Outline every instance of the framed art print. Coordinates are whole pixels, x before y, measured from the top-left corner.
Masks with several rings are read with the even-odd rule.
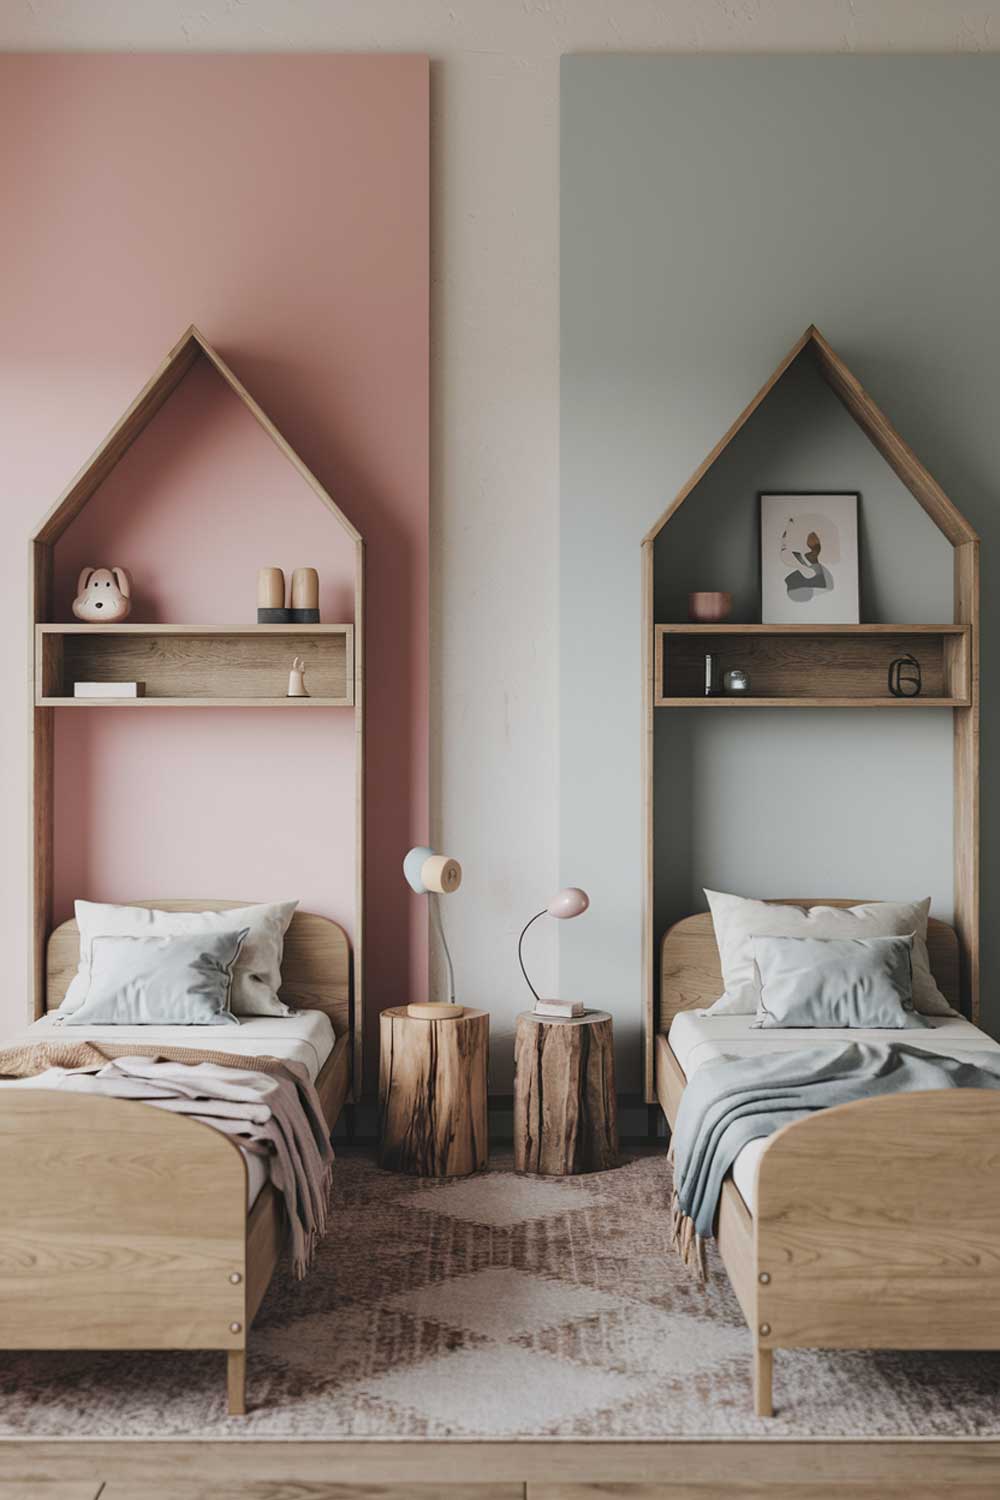
[[[859,624],[858,493],[771,493],[760,494],[761,542],[761,621],[770,624]]]

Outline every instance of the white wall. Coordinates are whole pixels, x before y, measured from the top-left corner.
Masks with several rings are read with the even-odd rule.
[[[915,51],[992,50],[1000,46],[1000,3],[959,5],[940,0],[608,0],[196,0],[0,0],[0,48],[24,50],[384,50],[429,52],[433,59],[433,408],[432,501],[436,566],[432,584],[432,674],[436,744],[433,796],[440,822],[435,835],[464,859],[468,881],[446,910],[463,994],[494,1013],[494,1089],[510,1087],[510,1049],[502,1042],[525,998],[512,951],[519,925],[559,884],[557,748],[558,308],[558,119],[560,54],[592,51]],[[4,856],[23,870],[25,768],[20,747],[16,762],[4,766],[1,808]],[[554,984],[555,934],[533,932],[544,984]]]

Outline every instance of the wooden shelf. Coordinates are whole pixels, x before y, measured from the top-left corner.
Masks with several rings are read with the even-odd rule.
[[[119,624],[105,626],[74,623],[36,626],[36,707],[117,708],[183,707],[324,708],[353,706],[355,698],[352,624],[285,625]],[[146,682],[145,697],[80,699],[71,694],[75,681],[132,681]],[[309,699],[289,699],[281,693],[294,655],[304,658]]]
[[[655,625],[654,706],[660,708],[964,708],[970,705],[970,629],[964,624],[875,624],[811,626],[725,623],[718,625]],[[732,667],[742,667],[750,673],[751,693],[744,696],[703,696],[705,651],[716,655],[718,676]],[[918,657],[924,689],[918,698],[896,698],[888,692],[888,662],[907,653]]]
[[[720,624],[682,623],[656,626],[657,630],[674,635],[739,635],[776,636],[860,636],[925,635],[934,636],[967,634],[970,627],[964,624],[918,624],[878,623],[810,625],[724,622]]]
[[[235,635],[252,637],[297,635],[302,636],[341,635],[352,630],[352,626],[344,624],[217,624],[191,624],[129,623],[99,624],[70,622],[38,625],[36,629],[41,635],[146,636],[192,636]]]
[[[774,708],[939,708],[950,709],[968,707],[968,700],[921,695],[917,698],[873,697],[777,697],[719,695],[711,697],[673,697],[661,699],[655,706],[670,709],[709,708],[765,709]]]
[[[197,707],[228,708],[331,708],[349,706],[348,700],[340,698],[318,697],[299,698],[279,697],[192,697],[84,698],[55,696],[36,699],[36,707],[73,708],[186,708]]]

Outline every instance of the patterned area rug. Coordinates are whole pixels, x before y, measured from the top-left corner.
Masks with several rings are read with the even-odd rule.
[[[300,1284],[279,1273],[262,1307],[249,1342],[247,1419],[227,1418],[224,1360],[222,1354],[15,1354],[6,1356],[0,1378],[0,1435],[124,1437],[478,1437],[653,1438],[675,1436],[976,1436],[1000,1434],[1000,1355],[778,1352],[775,1363],[776,1419],[761,1422],[752,1415],[749,1335],[724,1271],[712,1255],[710,1285],[703,1289],[678,1262],[669,1245],[666,1208],[670,1172],[663,1153],[634,1156],[615,1172],[562,1180],[517,1177],[500,1157],[489,1174],[443,1185],[382,1173],[364,1154],[341,1153],[336,1170],[334,1225],[313,1274]]]

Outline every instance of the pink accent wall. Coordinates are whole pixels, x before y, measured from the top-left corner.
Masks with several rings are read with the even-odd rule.
[[[366,960],[369,1014],[422,988],[426,967],[425,914],[406,899],[398,860],[428,829],[428,60],[416,56],[42,56],[0,57],[0,178],[7,226],[0,240],[0,395],[4,518],[10,540],[25,538],[190,322],[196,322],[364,535],[367,547],[368,859]],[[157,893],[264,898],[291,895],[353,927],[353,755],[351,714],[211,710],[140,713],[67,710],[57,718],[57,916],[79,895],[110,900]],[[351,551],[337,525],[209,369],[194,370],[61,543],[57,558],[58,617],[66,619],[80,565],[121,562],[135,573],[134,620],[252,622],[258,565],[319,567],[324,620],[351,619]],[[19,540],[0,564],[8,599],[26,594],[26,556]],[[15,909],[26,910],[20,865],[2,872]],[[5,668],[21,677],[27,641],[6,641]],[[23,724],[6,723],[1,732],[16,761]],[[22,999],[4,995],[0,1020],[21,1020]],[[23,925],[8,936],[23,953]]]

